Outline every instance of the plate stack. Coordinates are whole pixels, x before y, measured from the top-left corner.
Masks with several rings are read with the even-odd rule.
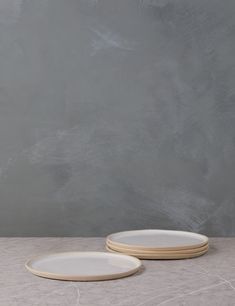
[[[106,247],[108,251],[121,253],[134,256],[141,259],[186,259],[200,256],[206,253],[209,247],[208,241],[208,237],[200,234],[182,231],[160,230],[152,230],[149,229],[145,230],[138,230],[121,232],[109,235],[106,240]]]

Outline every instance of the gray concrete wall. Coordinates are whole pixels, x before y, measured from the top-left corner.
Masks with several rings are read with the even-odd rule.
[[[69,236],[104,235],[114,231],[139,228],[159,228],[191,230],[211,235],[230,236],[235,235],[235,69],[235,2],[231,0],[57,0],[0,0],[0,231],[0,235],[24,236],[51,235]]]

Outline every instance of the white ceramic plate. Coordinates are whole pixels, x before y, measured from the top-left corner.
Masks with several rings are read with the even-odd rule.
[[[39,256],[29,261],[25,264],[26,268],[35,275],[47,278],[76,281],[93,281],[113,279],[124,277],[133,274],[138,271],[141,266],[141,262],[136,258],[131,256],[120,254],[114,254],[102,252],[66,252],[64,253],[58,253]]]
[[[130,249],[153,250],[179,250],[197,248],[203,246],[208,243],[208,238],[205,236],[200,234],[182,231],[162,230],[154,230],[149,229],[145,230],[127,231],[112,234],[107,237],[107,242],[117,246]]]
[[[126,254],[129,255],[134,256],[140,259],[151,260],[158,260],[177,259],[188,259],[201,256],[205,254],[208,250],[209,248],[207,247],[206,249],[202,251],[189,254],[190,253],[183,253],[183,251],[182,249],[182,253],[176,254],[151,254],[135,253],[129,252],[123,253],[122,251],[122,254]],[[112,249],[106,245],[106,248],[109,252],[117,254],[120,253]]]
[[[106,244],[108,247],[115,251],[122,253],[134,253],[132,254],[139,253],[149,255],[153,254],[154,255],[165,255],[167,254],[172,255],[176,254],[175,255],[182,253],[182,252],[186,254],[192,254],[198,252],[204,251],[204,250],[208,249],[209,244],[205,244],[204,246],[196,248],[176,250],[149,250],[141,249],[143,250],[131,248],[124,248],[111,243],[107,241]]]

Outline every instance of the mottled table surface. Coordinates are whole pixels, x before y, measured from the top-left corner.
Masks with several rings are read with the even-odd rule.
[[[182,305],[199,306],[204,305],[235,306],[235,238],[210,238],[211,247],[207,254],[198,258],[185,260],[143,261],[143,269],[133,276],[113,281],[97,282],[68,282],[45,279],[34,276],[25,269],[24,265],[25,261],[33,256],[50,251],[100,251],[104,250],[104,238],[0,238],[0,266],[1,270],[0,279],[0,306],[44,306],[48,305],[59,306],[73,306],[77,305],[84,306],[154,306],[158,305],[173,306]]]

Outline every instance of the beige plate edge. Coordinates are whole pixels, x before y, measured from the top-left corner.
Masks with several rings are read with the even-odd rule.
[[[189,254],[203,251],[209,247],[209,245],[208,243],[198,248],[190,248],[182,250],[167,250],[169,251],[158,250],[152,251],[154,250],[149,251],[145,249],[141,249],[127,248],[122,248],[114,244],[107,241],[106,240],[106,245],[112,249],[116,251],[126,253],[124,252],[129,252],[135,254],[135,253],[139,253],[148,255],[155,254],[160,254],[158,255],[169,253],[167,254],[172,255],[182,253]]]
[[[135,256],[140,259],[176,259],[188,259],[196,257],[206,254],[209,248],[208,248],[203,251],[199,252],[195,252],[194,254],[187,254],[183,253],[176,255],[145,255],[138,253],[140,254],[122,253],[123,254],[128,255]],[[107,246],[106,245],[106,249],[110,252],[115,253],[120,253],[116,251],[114,250],[113,250]]]

